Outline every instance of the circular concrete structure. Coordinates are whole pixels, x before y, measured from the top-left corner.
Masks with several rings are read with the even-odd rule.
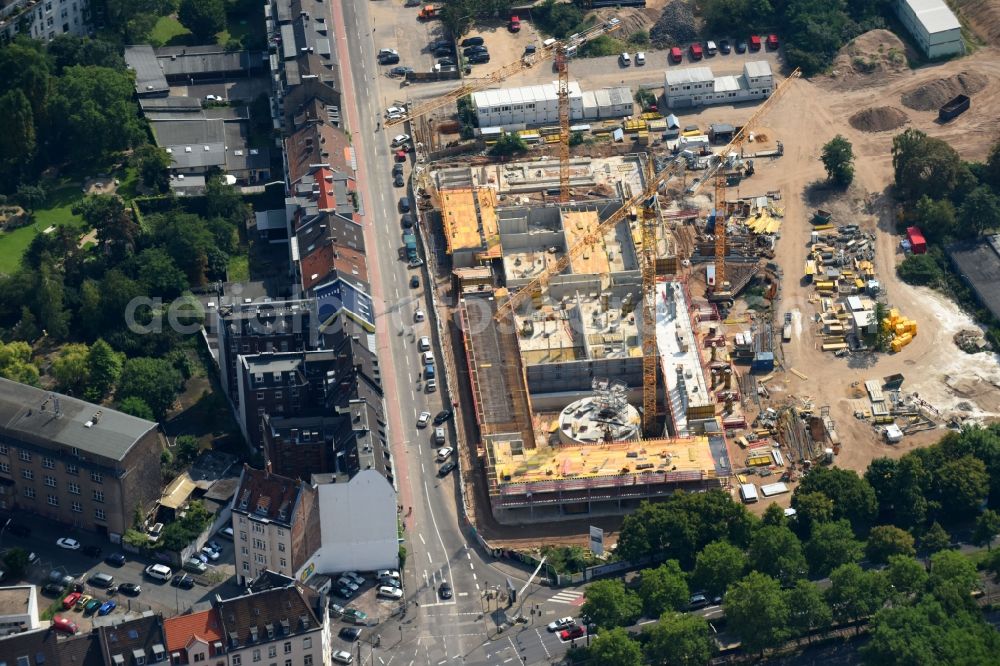
[[[559,416],[559,442],[564,445],[591,445],[635,439],[641,434],[641,420],[638,410],[625,402],[610,406],[599,397],[592,396],[575,401],[562,410]]]

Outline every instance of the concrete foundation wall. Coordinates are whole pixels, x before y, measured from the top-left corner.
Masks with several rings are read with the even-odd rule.
[[[642,358],[618,358],[535,365],[526,367],[527,382],[533,405],[537,408],[535,394],[561,393],[569,391],[592,393],[592,380],[596,377],[610,377],[626,383],[630,387],[642,387]]]

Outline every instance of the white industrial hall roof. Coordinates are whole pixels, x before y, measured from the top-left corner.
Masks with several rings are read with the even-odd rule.
[[[944,32],[961,28],[960,24],[952,11],[943,0],[904,0],[929,34]]]
[[[558,99],[556,82],[551,84],[539,85],[511,88],[504,88],[492,89],[473,93],[473,100],[476,108],[492,108],[500,106],[550,101],[554,101]],[[569,85],[570,96],[581,96],[581,90],[578,82],[572,80]]]
[[[766,61],[751,61],[745,63],[744,67],[745,75],[752,78],[772,76],[772,71],[768,62]]]
[[[712,81],[714,77],[711,68],[704,66],[679,69],[674,69],[666,71],[666,85],[673,86],[694,83],[703,83]]]

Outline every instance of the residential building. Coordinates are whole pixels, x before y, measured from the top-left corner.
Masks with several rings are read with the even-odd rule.
[[[165,149],[171,157],[171,172],[176,175],[204,175],[212,169],[225,170],[227,153],[225,129],[223,120],[202,118],[197,121],[181,120],[162,121],[151,123],[154,138],[158,146]]]
[[[106,666],[143,666],[147,664],[168,663],[163,617],[146,610],[141,617],[130,619],[113,619],[110,623],[102,624],[94,629],[99,641],[101,653]],[[64,660],[57,663],[66,664],[71,662]]]
[[[766,99],[774,89],[774,84],[772,72],[768,61],[751,61],[744,64],[742,74],[738,76],[730,75],[714,76],[711,68],[706,66],[668,69],[665,75],[665,86],[664,97],[668,108],[685,108],[717,104],[732,104]]]
[[[135,72],[135,85],[136,93],[140,99],[155,97],[165,97],[169,95],[170,89],[160,63],[157,59],[152,46],[146,44],[142,45],[125,46],[124,56],[127,67]]]
[[[33,513],[82,529],[94,531],[116,543],[132,523],[137,512],[145,515],[159,499],[161,487],[160,456],[165,444],[163,433],[157,423],[84,401],[0,378],[0,509]]]
[[[162,71],[168,82],[181,85],[222,81],[233,78],[246,78],[267,70],[267,57],[265,53],[246,51],[229,51],[219,44],[212,45],[182,46],[169,46],[157,48],[154,52]]]
[[[925,56],[932,59],[964,54],[965,48],[961,33],[961,24],[944,0],[896,0],[895,7],[897,15],[910,33]]]
[[[350,217],[324,212],[309,219],[299,226],[295,233],[291,250],[301,289],[305,292],[339,277],[353,284],[363,291],[368,292],[368,273],[362,227]]]
[[[321,596],[297,583],[288,586],[269,589],[221,601],[214,604],[221,620],[230,666],[251,666],[258,663],[286,666],[330,666],[332,653],[330,619]]]
[[[172,666],[183,664],[229,664],[226,652],[226,643],[218,610],[214,607],[207,610],[166,618],[163,623],[167,651]]]
[[[16,633],[33,630],[39,628],[39,619],[37,595],[37,588],[33,585],[21,585],[8,587],[0,587],[0,637]],[[4,652],[0,648],[0,653]]]
[[[58,640],[56,632],[48,628],[36,628],[36,629],[0,636],[0,664],[6,664],[10,666],[30,666],[68,663],[72,663],[76,666],[103,666],[101,659],[75,662],[60,661],[63,657],[63,649],[71,642],[75,644],[79,644],[79,639],[64,640]]]
[[[23,34],[34,39],[49,41],[61,34],[85,35],[89,33],[90,11],[89,0],[0,0],[0,42],[12,41],[16,35]]]
[[[316,491],[308,483],[245,466],[232,505],[232,526],[234,533],[236,575],[239,582],[244,583],[267,570],[293,577],[320,545],[320,522]]]
[[[352,162],[352,151],[349,140],[345,131],[327,121],[327,114],[321,100],[314,98],[302,111],[293,118],[295,129],[284,141],[284,145],[287,164],[286,168],[289,185],[296,182],[319,166],[325,165],[337,171],[348,171]],[[349,215],[354,212],[352,206],[350,210],[338,211]]]

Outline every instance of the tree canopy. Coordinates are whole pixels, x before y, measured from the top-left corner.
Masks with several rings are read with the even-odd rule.
[[[643,609],[645,617],[657,617],[667,611],[674,610],[680,610],[687,605],[689,598],[689,591],[686,577],[677,560],[669,560],[655,569],[646,569],[641,572],[641,579],[638,591],[639,596],[643,604]]]
[[[708,622],[698,615],[673,612],[667,612],[661,616],[658,622],[644,630],[645,638],[644,654],[647,662],[653,666],[702,666],[708,663],[715,651],[715,644]]]
[[[635,592],[626,588],[621,580],[600,580],[591,584],[586,591],[586,599],[581,609],[581,614],[599,627],[607,628],[631,625],[640,617],[642,610],[642,602]]]
[[[726,595],[724,604],[725,614],[730,626],[739,637],[744,648],[751,653],[780,645],[788,636],[789,609],[780,584],[777,580],[757,571],[752,571],[748,576],[732,585]]]
[[[642,666],[642,652],[640,646],[630,638],[627,632],[621,628],[615,628],[600,633],[594,638],[588,650],[591,659],[596,663],[611,666]]]
[[[853,181],[854,173],[854,157],[851,143],[841,135],[837,135],[823,146],[821,158],[829,180],[834,184],[840,187],[847,187]]]
[[[222,31],[226,25],[225,5],[223,0],[180,0],[178,12],[178,19],[180,23],[190,30],[200,42],[207,43],[214,42],[216,33]]]

